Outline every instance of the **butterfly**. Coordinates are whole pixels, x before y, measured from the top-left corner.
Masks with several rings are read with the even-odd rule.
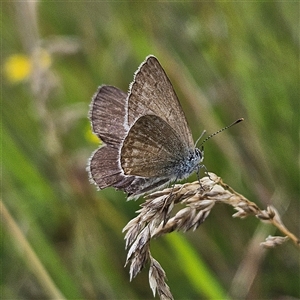
[[[100,86],[93,97],[90,109],[89,116],[92,126],[92,131],[105,143],[91,155],[88,166],[91,182],[95,184],[101,189],[111,186],[124,191],[128,194],[128,199],[136,198],[161,188],[173,182],[186,178],[194,172],[199,172],[204,156],[204,151],[195,147],[190,129],[175,91],[166,73],[155,56],[149,55],[139,67],[134,76],[134,80],[130,85],[128,94],[115,87],[107,85]]]

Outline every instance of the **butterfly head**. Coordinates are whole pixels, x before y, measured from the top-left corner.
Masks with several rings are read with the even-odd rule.
[[[201,149],[197,148],[195,148],[195,156],[199,161],[200,164],[203,160],[204,158],[204,148],[202,145]]]
[[[188,155],[183,158],[181,162],[177,164],[174,168],[176,176],[176,179],[182,179],[186,178],[194,172],[198,170],[200,165],[203,160],[204,156],[204,151],[197,148],[194,149],[189,151]]]

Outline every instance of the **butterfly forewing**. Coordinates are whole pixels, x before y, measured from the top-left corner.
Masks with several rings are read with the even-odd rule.
[[[128,126],[131,127],[139,116],[148,115],[148,114],[157,115],[171,126],[180,137],[187,147],[193,147],[193,139],[181,106],[171,83],[157,59],[153,56],[148,56],[136,72],[133,83],[131,85],[128,98]]]

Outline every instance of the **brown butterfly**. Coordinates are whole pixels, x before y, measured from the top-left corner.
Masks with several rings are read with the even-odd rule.
[[[104,145],[94,152],[89,161],[88,169],[91,181],[101,189],[111,186],[126,192],[130,198],[135,198],[160,188],[172,182],[185,178],[202,167],[203,151],[195,147],[190,130],[183,111],[173,87],[163,68],[155,57],[150,54],[138,69],[130,86],[128,95],[115,87],[105,85],[100,87],[94,96],[91,104],[89,116],[91,121],[93,132],[103,141]]]

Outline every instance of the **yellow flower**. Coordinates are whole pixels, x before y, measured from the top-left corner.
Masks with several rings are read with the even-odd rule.
[[[28,79],[33,69],[34,63],[37,64],[41,68],[45,69],[49,68],[52,62],[50,54],[46,50],[41,48],[37,48],[34,52],[31,59],[29,56],[22,54],[13,54],[7,58],[4,64],[4,73],[9,82],[16,83]]]
[[[7,58],[7,59],[4,64],[4,73],[9,81],[13,83],[19,82],[24,80],[28,78],[31,72],[32,65],[28,56],[21,54],[14,54]]]

